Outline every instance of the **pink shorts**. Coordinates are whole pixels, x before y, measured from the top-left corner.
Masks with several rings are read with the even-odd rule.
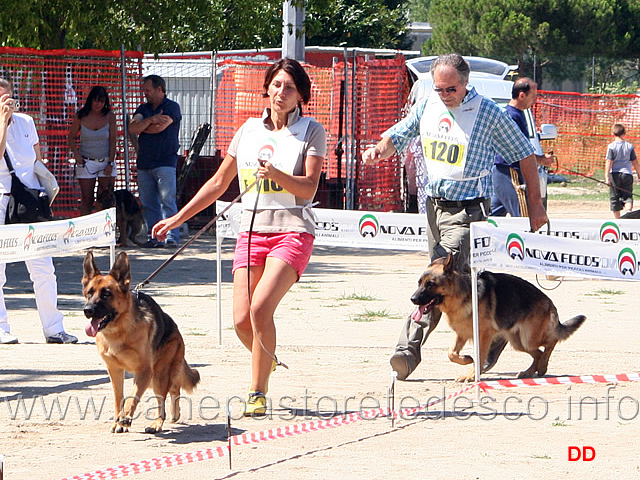
[[[259,233],[253,232],[251,236],[251,247],[250,251],[251,259],[250,266],[260,266],[264,265],[267,257],[275,257],[287,263],[297,271],[299,279],[301,277],[310,259],[313,248],[314,236],[308,233]],[[247,267],[247,256],[248,232],[241,232],[237,240],[232,270],[232,274],[239,268]]]

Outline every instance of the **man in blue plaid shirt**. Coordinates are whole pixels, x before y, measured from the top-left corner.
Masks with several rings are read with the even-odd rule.
[[[367,149],[363,154],[363,161],[368,164],[374,163],[404,149],[417,136],[421,136],[428,179],[426,189],[428,196],[426,205],[429,249],[432,261],[452,253],[458,269],[469,270],[470,234],[470,222],[486,220],[490,209],[491,196],[493,192],[491,170],[497,152],[509,163],[520,161],[521,171],[527,186],[530,226],[534,232],[548,221],[541,199],[534,149],[515,123],[493,101],[478,94],[473,87],[467,88],[470,66],[458,53],[439,56],[431,65],[434,92],[416,103],[407,117],[382,134],[382,140],[374,147]],[[439,323],[440,310],[434,309],[417,322],[408,317],[390,363],[400,380],[404,380],[413,372],[421,360],[420,348],[428,336]],[[484,370],[492,367],[507,342],[500,340],[493,343]]]

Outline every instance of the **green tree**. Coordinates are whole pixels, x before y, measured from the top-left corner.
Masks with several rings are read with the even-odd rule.
[[[141,49],[147,53],[277,47],[281,45],[282,29],[282,0],[163,0],[156,2],[137,0],[4,0],[0,13],[0,45],[46,49],[79,48],[119,49],[121,45],[130,50]],[[402,46],[406,21],[406,8],[402,0],[299,0],[307,9],[306,31],[308,44],[337,45],[344,41],[348,46],[397,48]]]
[[[640,3],[635,0],[430,0],[429,19],[434,29],[433,37],[428,46],[430,52],[458,50],[468,54],[493,55],[521,55],[527,50],[552,55],[605,55],[614,54],[624,56],[640,54]]]
[[[158,2],[131,0],[5,0],[0,13],[0,36],[5,46],[21,46],[45,49],[68,48],[86,48],[119,49],[122,44],[128,49],[135,49],[139,47],[148,52],[227,49],[234,48],[259,48],[279,43],[281,36],[281,0],[166,0]]]
[[[307,2],[306,19],[305,25],[307,45],[337,46],[341,45],[366,48],[404,48],[408,46],[405,34],[405,30],[408,19],[408,13],[405,2],[401,0],[318,0]]]
[[[537,69],[543,68],[555,78],[582,78],[587,65],[582,57],[589,58],[593,55],[627,57],[640,55],[640,3],[635,0],[431,0],[428,17],[434,29],[433,38],[422,47],[425,54],[437,54],[454,51],[467,55],[485,56],[504,60],[510,63],[518,62],[521,74],[532,75],[534,57]],[[574,58],[569,60],[556,61],[560,56]]]
[[[408,0],[409,19],[414,22],[428,22],[429,18],[428,14],[431,3],[431,0]]]
[[[626,85],[621,81],[616,82],[607,82],[601,83],[595,86],[588,89],[589,93],[600,94],[636,94],[636,93],[640,87],[637,81],[632,82],[631,85]]]

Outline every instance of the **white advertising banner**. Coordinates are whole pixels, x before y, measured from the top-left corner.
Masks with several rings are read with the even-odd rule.
[[[56,256],[93,247],[110,246],[115,245],[116,214],[115,207],[92,214],[71,219],[27,224],[13,224],[0,226],[0,263],[8,263],[49,256]]]
[[[567,276],[609,278],[621,280],[640,280],[640,270],[638,262],[640,255],[640,221],[636,220],[573,219],[567,220],[552,220],[548,231],[545,226],[537,233],[527,233],[529,227],[527,218],[504,219],[491,217],[487,222],[476,222],[471,225],[471,267],[498,270],[519,271],[526,270],[555,275]]]
[[[426,216],[421,214],[377,212],[355,211],[313,208],[316,217],[315,245],[403,250],[427,251],[428,247],[426,223]],[[216,223],[216,234],[225,237],[237,238],[242,210],[242,205],[235,204]],[[219,214],[229,203],[217,201],[216,208]]]
[[[591,240],[603,242],[635,242],[640,243],[640,220],[627,219],[551,219],[549,227],[545,226],[535,234],[548,235],[559,238],[569,238],[579,240]],[[488,222],[500,227],[525,232],[530,230],[528,217],[490,217]]]

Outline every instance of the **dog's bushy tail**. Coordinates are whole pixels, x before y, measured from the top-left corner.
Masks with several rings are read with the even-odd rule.
[[[191,394],[196,386],[200,381],[200,376],[199,372],[195,369],[190,367],[185,359],[183,367],[183,379],[181,387],[186,391]]]
[[[583,323],[586,319],[586,316],[582,315],[578,315],[570,319],[563,323],[558,322],[557,327],[557,332],[558,340],[561,341],[565,340],[571,336]]]

